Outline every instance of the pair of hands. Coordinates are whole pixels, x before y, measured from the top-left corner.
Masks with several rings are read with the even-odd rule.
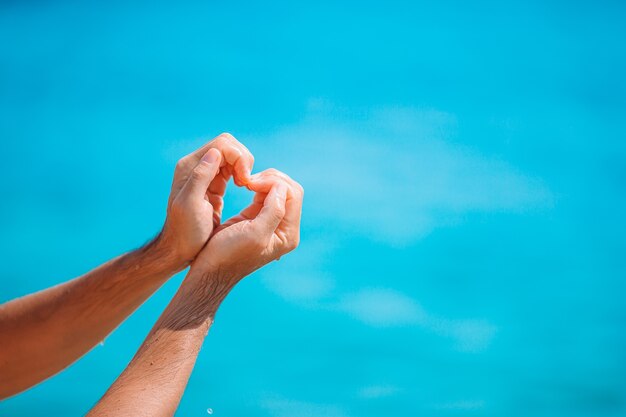
[[[179,160],[176,167],[167,209],[167,219],[158,240],[159,244],[166,249],[180,270],[192,263],[192,270],[199,273],[220,271],[224,275],[236,281],[297,247],[299,239],[303,190],[301,186],[284,173],[272,168],[251,176],[254,158],[247,148],[240,143],[230,134],[223,133],[199,149]],[[252,203],[238,215],[222,223],[223,200],[227,184],[231,177],[237,186],[244,186],[255,193]]]

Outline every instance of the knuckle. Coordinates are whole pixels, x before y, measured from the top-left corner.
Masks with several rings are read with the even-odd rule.
[[[287,209],[284,204],[280,204],[276,203],[277,204],[272,204],[271,209],[271,213],[274,218],[283,218]]]
[[[284,217],[285,213],[285,207],[274,206],[268,211],[264,217],[263,222],[266,228],[271,226],[273,231],[277,224],[279,224]]]
[[[220,138],[225,141],[230,142],[237,142],[233,135],[227,132],[224,132],[217,136]]]
[[[287,240],[281,245],[280,252],[283,255],[288,253],[292,251],[296,248],[297,244],[296,246],[291,240]]]
[[[186,157],[185,157],[178,160],[175,166],[175,172],[181,171],[185,168],[187,161]]]
[[[299,245],[300,241],[300,237],[298,236],[297,236],[289,240],[288,241],[286,247],[287,251],[292,251],[296,249]]]
[[[297,194],[298,192],[299,197],[303,197],[304,193],[304,189],[302,185],[299,183],[295,181],[293,181]]]
[[[272,211],[272,215],[275,220],[279,220],[283,218],[285,215],[286,211],[286,207],[283,205],[277,205]]]
[[[201,164],[197,165],[192,171],[190,175],[192,180],[199,180],[205,177],[207,172],[207,168],[205,165],[201,163]]]
[[[280,223],[284,216],[284,211],[280,211],[276,210],[271,215],[271,222],[274,227],[278,224]]]
[[[277,169],[273,168],[268,168],[265,172],[270,175],[278,175],[279,171]]]
[[[279,234],[281,243],[279,251],[283,254],[290,252],[297,248],[300,242],[300,238],[299,233],[294,235],[289,233]]]

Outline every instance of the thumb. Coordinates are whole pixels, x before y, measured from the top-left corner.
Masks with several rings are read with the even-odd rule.
[[[209,186],[219,171],[221,158],[221,154],[216,148],[210,148],[204,155],[196,166],[191,172],[188,179],[181,192],[189,197],[196,198],[203,198],[207,191]]]
[[[281,181],[278,181],[271,189],[264,201],[263,206],[259,213],[253,221],[254,224],[265,233],[271,234],[277,229],[284,217],[287,191],[287,185]]]

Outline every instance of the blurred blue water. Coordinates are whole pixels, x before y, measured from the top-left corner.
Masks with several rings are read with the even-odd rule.
[[[0,204],[1,302],[64,281],[148,240],[159,231],[175,160],[221,131],[230,131],[255,153],[258,170],[275,165],[300,181],[306,189],[302,243],[297,251],[242,282],[223,305],[202,351],[177,415],[212,415],[305,416],[406,416],[412,415],[603,416],[626,415],[626,256],[626,194],[626,7],[620,2],[417,2],[268,4],[190,2],[185,4],[52,2],[0,3],[0,184],[3,196]],[[177,276],[104,342],[67,371],[20,395],[0,403],[0,415],[83,415],[125,366],[181,281]],[[227,204],[232,215],[251,198],[240,190],[229,190]]]

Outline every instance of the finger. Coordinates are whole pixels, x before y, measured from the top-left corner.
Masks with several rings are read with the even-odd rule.
[[[198,159],[210,148],[216,148],[222,153],[224,157],[221,164],[223,166],[228,164],[234,168],[234,175],[235,183],[240,186],[244,185],[248,182],[254,163],[254,158],[252,154],[243,144],[238,141],[230,134],[223,133],[218,136],[190,155],[191,156]]]
[[[176,170],[174,176],[173,187],[176,191],[180,190],[185,183],[189,172],[196,166],[209,149],[214,148],[219,150],[224,157],[221,162],[221,166],[230,165],[236,169],[236,182],[240,185],[245,185],[249,178],[254,162],[254,157],[248,149],[231,135],[227,133],[222,133],[196,150],[182,158],[178,161]]]
[[[283,182],[277,182],[265,198],[263,205],[258,214],[252,221],[253,225],[261,230],[265,235],[271,235],[277,228],[283,219],[285,214],[285,207],[287,196],[287,185]]]
[[[187,181],[180,192],[192,198],[204,198],[211,183],[218,173],[221,159],[221,155],[219,151],[215,149],[209,149],[192,170]]]
[[[295,181],[285,174],[275,169],[270,169],[251,176],[251,180],[248,185],[248,188],[257,192],[267,192],[278,182],[285,182],[289,185],[286,203],[286,212],[283,221],[285,227],[289,230],[299,231],[301,216],[303,197],[303,188]]]
[[[236,185],[243,186],[248,183],[254,160],[251,153],[242,145],[238,141],[234,144],[225,145],[222,149],[225,161],[231,166],[233,167],[233,178]]]
[[[231,177],[230,170],[226,166],[221,168],[219,173],[211,183],[208,189],[209,193],[224,196],[226,190],[227,184]]]
[[[227,167],[223,167],[210,184],[206,195],[214,210],[214,219],[216,224],[220,222],[224,205],[224,196],[227,184],[231,176]]]
[[[221,221],[224,204],[223,198],[221,196],[214,194],[208,194],[208,200],[211,205],[213,209],[213,220],[215,224],[219,224]]]
[[[250,176],[250,179],[247,185],[247,188],[255,192],[269,192],[276,180],[282,180],[288,184],[288,197],[292,197],[298,193],[299,184],[298,184],[290,177],[286,174],[274,168],[270,168]]]

